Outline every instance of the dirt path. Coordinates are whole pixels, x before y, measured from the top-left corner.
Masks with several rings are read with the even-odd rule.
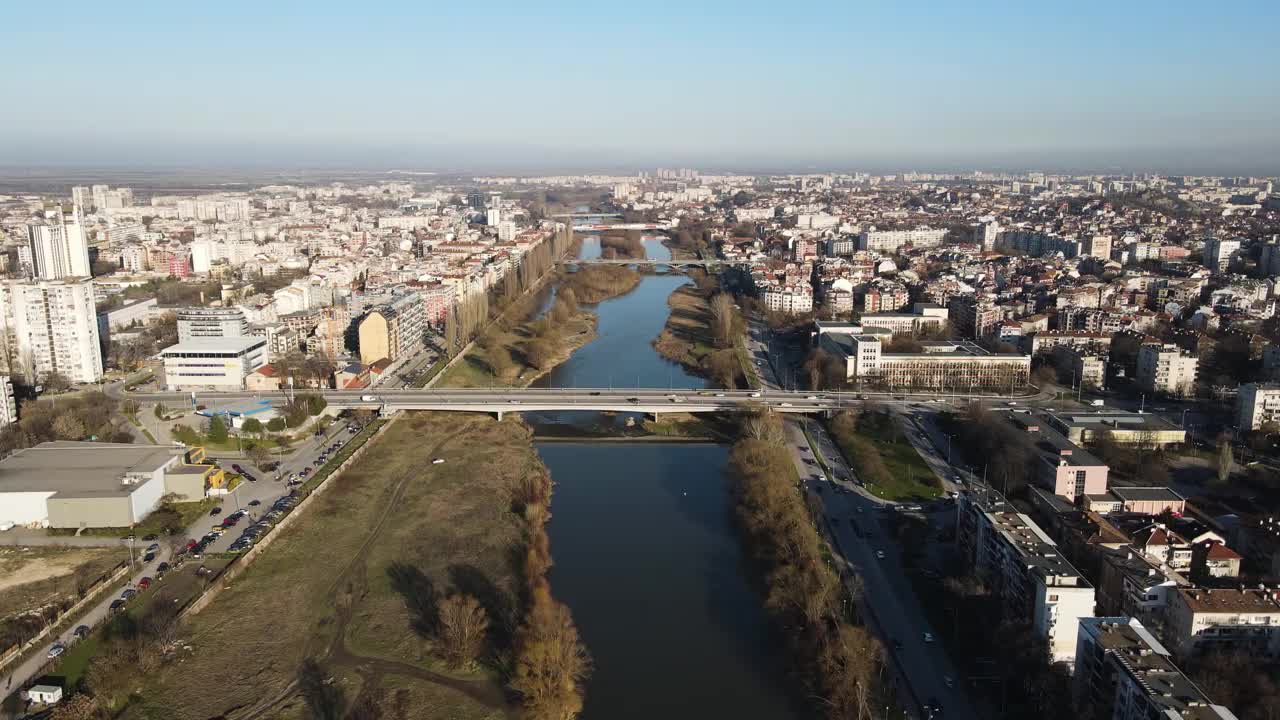
[[[491,682],[463,680],[438,673],[404,662],[358,655],[347,649],[346,631],[355,606],[367,591],[367,556],[398,506],[409,483],[419,477],[414,471],[407,471],[390,490],[376,521],[365,540],[328,589],[326,595],[332,599],[335,610],[332,637],[321,644],[309,642],[303,657],[315,657],[324,665],[335,671],[339,668],[349,669],[363,678],[361,694],[377,687],[383,675],[399,675],[414,678],[455,690],[488,707],[504,710],[508,707],[503,689]],[[297,680],[293,679],[278,693],[248,708],[240,708],[225,717],[237,720],[257,720],[276,710],[296,695]],[[466,425],[438,439],[425,456],[437,456],[440,450],[466,430]]]

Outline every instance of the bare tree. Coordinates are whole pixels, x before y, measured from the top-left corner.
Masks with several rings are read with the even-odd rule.
[[[709,304],[711,317],[711,326],[713,338],[718,346],[724,348],[732,345],[736,313],[732,296],[726,293],[718,293],[712,297]]]
[[[439,605],[439,639],[446,658],[454,667],[459,668],[476,661],[484,651],[489,620],[484,609],[476,598],[460,593],[447,596]]]

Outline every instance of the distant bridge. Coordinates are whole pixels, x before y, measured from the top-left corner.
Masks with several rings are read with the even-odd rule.
[[[593,258],[591,259],[566,259],[559,262],[568,265],[611,265],[638,266],[709,267],[716,266],[726,262],[718,259],[695,259],[665,260],[655,259]]]
[[[602,232],[612,230],[651,230],[660,231],[673,229],[674,225],[670,223],[621,223],[617,224],[603,224],[573,225],[574,232],[591,233]]]

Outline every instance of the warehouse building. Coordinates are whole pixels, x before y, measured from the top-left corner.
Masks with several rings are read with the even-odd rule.
[[[18,451],[0,462],[0,523],[12,522],[22,526],[63,528],[128,527],[138,523],[156,508],[164,494],[175,493],[183,500],[202,500],[207,488],[221,486],[224,473],[213,464],[204,464],[201,449],[186,450],[167,446],[64,441],[55,441]]]

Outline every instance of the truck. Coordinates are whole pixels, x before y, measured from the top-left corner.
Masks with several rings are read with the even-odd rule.
[[[374,395],[366,395],[361,395],[361,400],[364,402],[378,402],[378,397]]]
[[[1100,399],[1095,399],[1090,401],[1090,405],[1096,407],[1104,407],[1104,400]]]

